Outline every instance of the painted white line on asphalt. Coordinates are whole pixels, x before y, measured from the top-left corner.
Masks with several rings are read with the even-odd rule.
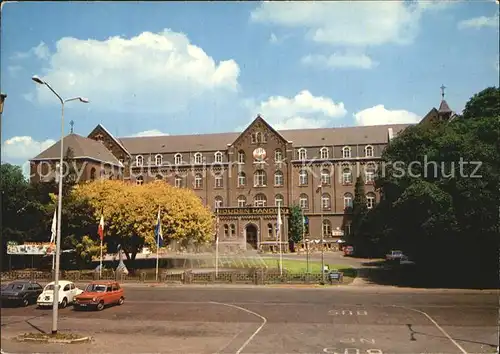
[[[257,313],[242,307],[231,304],[211,301],[211,303],[229,307],[235,308],[253,315],[262,319],[262,323],[254,332],[243,344],[236,352],[235,354],[240,354],[245,348],[253,339],[267,323],[267,319],[263,316]]]
[[[420,313],[427,317],[443,334],[446,337],[464,354],[468,354],[466,350],[455,341],[430,315],[429,316],[426,312],[422,311],[412,308],[402,306],[394,305],[392,306],[397,307],[409,310]]]

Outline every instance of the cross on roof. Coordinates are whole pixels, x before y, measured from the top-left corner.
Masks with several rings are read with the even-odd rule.
[[[441,95],[444,100],[446,86],[442,85],[440,88],[441,90]]]
[[[74,126],[74,122],[72,119],[69,124],[70,124],[71,128],[70,131],[72,135],[74,130],[74,128],[73,130]]]

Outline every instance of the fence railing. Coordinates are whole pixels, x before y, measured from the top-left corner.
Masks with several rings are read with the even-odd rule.
[[[216,271],[203,271],[201,272],[189,270],[177,271],[179,270],[160,270],[158,282],[174,284],[253,284],[258,285],[287,283],[290,284],[309,284],[320,283],[322,280],[322,275],[318,273],[295,273],[285,272],[281,275],[279,272],[272,269],[259,269],[237,270],[229,270],[219,271],[216,275]],[[115,280],[119,282],[156,283],[156,275],[153,273],[137,271],[132,274],[117,273],[112,270],[103,270],[101,276],[96,272],[92,270],[90,271],[61,271],[60,275],[60,279],[83,283],[95,280]],[[13,271],[1,272],[1,278],[2,282],[15,280],[28,280],[47,283],[53,280],[53,272],[49,271],[18,271]],[[344,283],[344,274],[340,272],[338,279],[328,280],[329,283],[336,284]]]

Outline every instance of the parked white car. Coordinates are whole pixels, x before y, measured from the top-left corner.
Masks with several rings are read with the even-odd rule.
[[[64,308],[69,304],[73,303],[76,296],[82,293],[84,291],[76,287],[74,283],[70,281],[60,280],[59,283],[59,295],[58,293],[59,307]],[[42,293],[39,296],[37,300],[37,305],[40,307],[52,306],[53,302],[54,281],[45,286]]]

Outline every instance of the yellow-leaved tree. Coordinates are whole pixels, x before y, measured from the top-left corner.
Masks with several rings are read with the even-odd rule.
[[[73,195],[77,198],[89,200],[95,210],[95,219],[98,224],[102,213],[105,223],[105,242],[113,241],[113,243],[120,244],[128,259],[133,259],[143,246],[148,246],[156,250],[156,240],[154,232],[159,208],[161,212],[163,238],[166,244],[173,240],[183,243],[192,242],[196,244],[204,243],[213,238],[214,220],[212,212],[202,204],[200,199],[191,190],[174,187],[164,182],[158,182],[142,185],[138,185],[116,180],[99,180],[81,184],[74,188]]]

